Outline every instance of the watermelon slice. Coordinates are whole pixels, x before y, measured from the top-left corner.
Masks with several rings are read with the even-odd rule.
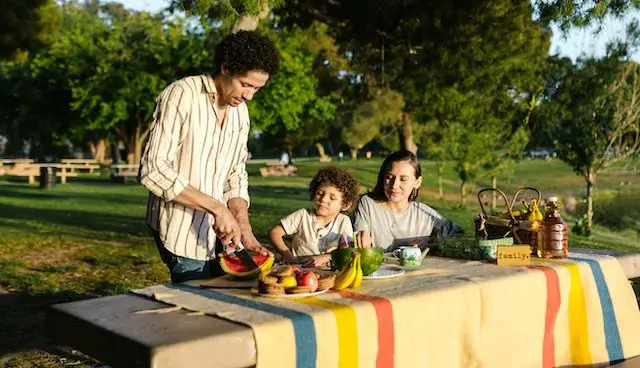
[[[273,255],[251,254],[252,258],[258,267],[258,268],[252,270],[248,270],[241,260],[237,257],[232,255],[227,255],[219,259],[221,267],[226,273],[235,278],[242,279],[253,279],[258,277],[261,273],[265,273],[270,271],[274,261]]]

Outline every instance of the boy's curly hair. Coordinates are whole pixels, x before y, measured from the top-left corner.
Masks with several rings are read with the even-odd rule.
[[[232,76],[241,75],[253,70],[262,71],[272,76],[278,72],[280,56],[273,42],[267,37],[255,31],[240,31],[226,37],[216,46],[214,60],[216,70],[214,74],[218,74],[223,66],[227,69]]]
[[[332,185],[342,192],[343,198],[343,203],[351,203],[352,207],[355,203],[358,195],[360,184],[359,180],[354,176],[350,170],[333,166],[329,166],[318,171],[311,181],[309,187],[312,201],[315,196],[316,192],[321,185]]]

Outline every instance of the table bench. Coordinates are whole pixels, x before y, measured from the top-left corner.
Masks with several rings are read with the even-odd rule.
[[[111,174],[111,178],[113,181],[122,182],[122,183],[126,182],[126,179],[130,177],[137,177],[139,172],[140,165],[136,164],[111,164],[110,167],[112,171]]]
[[[90,159],[62,159],[60,163],[69,165],[67,166],[73,170],[88,170],[89,174],[93,174],[94,170],[99,170],[100,166],[96,160]]]
[[[58,343],[70,346],[114,366],[141,367],[187,367],[196,366],[229,367],[244,367],[256,365],[256,352],[253,332],[249,327],[207,315],[193,315],[187,311],[170,308],[164,312],[168,305],[132,294],[125,294],[55,305],[47,311],[45,327],[46,333]],[[640,277],[640,254],[618,254],[617,257],[628,279]],[[640,358],[635,358],[613,366],[621,368],[629,368],[632,363],[640,363]],[[138,311],[157,309],[162,313],[134,313]],[[210,358],[216,356],[225,358],[214,361]]]
[[[4,168],[0,174],[7,176],[28,177],[28,184],[35,184],[35,178],[40,176],[40,168],[45,167],[54,168],[56,177],[60,177],[60,183],[64,185],[67,181],[67,177],[76,177],[79,175],[71,169],[68,164],[52,163],[16,163],[8,168]]]
[[[33,163],[35,161],[32,159],[0,159],[0,166],[12,166],[18,163],[23,164]]]
[[[262,177],[271,176],[290,176],[295,175],[298,169],[294,166],[290,164],[291,165],[286,165],[281,162],[270,162],[264,167],[260,168],[260,172]]]

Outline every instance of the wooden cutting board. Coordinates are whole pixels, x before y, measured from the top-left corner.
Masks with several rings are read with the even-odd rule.
[[[228,274],[223,276],[200,281],[200,288],[244,288],[248,289],[253,288],[257,286],[257,280],[239,280],[231,278]]]

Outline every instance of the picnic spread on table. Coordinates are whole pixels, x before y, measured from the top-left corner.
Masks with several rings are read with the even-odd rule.
[[[190,318],[218,318],[251,328],[255,350],[244,361],[263,367],[547,367],[612,364],[640,355],[640,314],[636,298],[618,257],[568,248],[568,227],[560,216],[557,200],[552,197],[546,199],[543,208],[539,190],[530,187],[534,198],[517,200],[521,189],[510,199],[501,191],[483,189],[478,194],[482,212],[473,218],[476,234],[438,238],[424,247],[403,246],[385,253],[371,238],[372,246],[366,246],[357,232],[348,244],[333,251],[329,267],[305,268],[298,264],[278,264],[272,255],[249,255],[249,262],[231,254],[220,259],[220,265],[228,274],[217,278],[154,286],[132,291],[130,295],[165,304],[160,308],[112,311],[111,319],[95,320],[95,314],[80,312],[81,306],[69,314],[125,336],[123,341],[142,340],[142,332],[122,327],[123,323],[141,323],[136,317],[185,311]],[[204,340],[198,337],[199,345],[192,344],[200,363],[206,355],[207,366],[237,366],[221,353],[208,355]],[[227,341],[230,355],[238,347],[235,335],[225,331],[210,331],[224,338],[216,348],[224,351]],[[152,360],[161,353],[149,353],[153,366],[188,366],[193,363],[174,358],[162,361]],[[506,204],[506,210],[490,210],[484,196],[496,193]],[[191,340],[177,344],[188,354]],[[246,268],[246,262],[255,263],[255,268]]]
[[[385,254],[378,248],[362,248],[355,233],[351,247],[333,251],[332,269],[309,269],[288,265],[273,265],[273,260],[257,257],[258,268],[249,274],[233,267],[231,257],[227,269],[238,277],[153,286],[133,292],[190,311],[212,315],[251,327],[256,343],[256,365],[260,367],[408,367],[417,366],[450,367],[546,367],[614,363],[640,354],[640,315],[634,293],[618,261],[614,257],[567,251],[567,225],[558,215],[556,198],[547,199],[544,217],[538,206],[540,197],[516,210],[516,193],[512,202],[501,192],[508,204],[506,213],[488,214],[485,209],[475,219],[477,235],[445,238],[425,249],[407,246]]]

